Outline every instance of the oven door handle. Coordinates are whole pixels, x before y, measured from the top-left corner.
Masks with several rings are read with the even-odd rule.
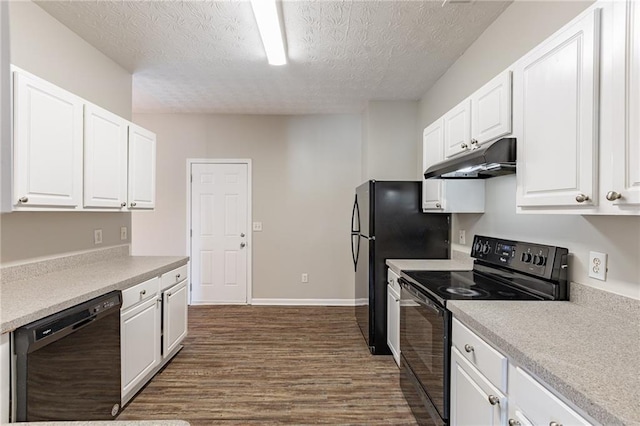
[[[401,287],[405,289],[410,295],[413,300],[423,306],[433,311],[442,317],[444,314],[444,310],[438,306],[433,302],[426,296],[422,294],[412,286],[409,282],[402,278],[399,278],[398,281]]]

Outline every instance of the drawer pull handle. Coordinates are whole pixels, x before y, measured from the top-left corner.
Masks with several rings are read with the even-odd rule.
[[[508,421],[508,425],[511,426],[521,426],[521,422],[515,419],[509,419]]]
[[[122,202],[120,205],[121,207],[125,207],[126,206],[126,202]]]
[[[622,198],[622,194],[619,193],[615,191],[609,191],[606,195],[606,199],[609,201],[614,201],[619,199]]]
[[[470,353],[474,351],[474,347],[473,346],[469,344],[465,344],[464,348],[467,353]]]
[[[146,290],[142,290],[141,292],[140,290],[140,295],[142,296],[146,295]]]
[[[563,426],[562,423],[557,422],[555,421],[551,421],[549,424],[549,426]]]
[[[27,203],[28,201],[28,197],[21,197],[18,201],[21,203]]]
[[[582,203],[589,200],[590,199],[588,195],[582,194],[578,194],[575,199],[578,203]]]
[[[488,398],[489,403],[492,405],[496,405],[500,403],[500,398],[494,395],[489,395]],[[562,425],[557,425],[560,426]],[[551,424],[550,426],[552,426]]]

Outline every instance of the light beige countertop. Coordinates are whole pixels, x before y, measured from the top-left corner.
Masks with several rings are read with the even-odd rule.
[[[640,355],[640,301],[622,297],[603,292],[576,284],[571,284],[571,302],[513,301],[449,301],[448,307],[459,320],[471,328],[506,355],[515,363],[539,378],[594,419],[604,425],[640,425]]]
[[[421,259],[387,259],[386,262],[390,269],[399,274],[401,270],[409,271],[414,270],[451,271],[468,271],[473,269],[473,259],[469,257],[469,260],[449,259],[444,260],[438,259],[431,260]]]
[[[84,255],[8,268],[4,268],[0,288],[0,333],[10,332],[21,326],[104,294],[114,290],[122,290],[188,263],[188,257],[142,257],[122,255],[122,251],[116,253],[110,249],[110,256],[100,257]]]

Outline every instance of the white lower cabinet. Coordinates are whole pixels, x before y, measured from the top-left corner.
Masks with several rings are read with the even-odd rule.
[[[479,425],[498,425],[521,426],[544,425],[589,425],[597,423],[588,420],[570,407],[546,385],[540,382],[514,363],[508,363],[505,356],[460,322],[454,318],[452,327],[450,417],[450,426]]]
[[[484,425],[497,425],[505,424],[507,411],[505,395],[501,392],[468,361],[460,353],[456,348],[452,346],[451,359],[451,396],[450,419],[451,425],[467,426]]]
[[[188,293],[187,280],[185,276],[184,280],[163,292],[163,357],[167,357],[182,341],[187,333],[187,323],[188,315],[187,311],[188,305]]]
[[[590,425],[591,423],[577,413],[553,394],[534,378],[519,367],[511,365],[509,369],[509,418],[514,420],[509,423],[513,426],[524,426],[528,424],[561,425],[567,426],[572,425]]]
[[[400,365],[400,289],[398,281],[399,276],[390,269],[388,269],[387,302],[387,343],[391,351],[395,361],[398,366]]]
[[[188,316],[188,265],[177,268],[127,289],[122,292],[121,323],[121,367],[122,405],[126,404],[180,349],[180,345],[187,334]]]
[[[160,337],[161,317],[160,312],[161,306],[158,300],[158,279],[154,278],[156,292],[150,292],[137,289],[140,285],[127,290],[132,290],[140,295],[143,300],[121,311],[121,375],[122,399],[124,404],[143,385],[148,376],[160,362],[161,354]]]

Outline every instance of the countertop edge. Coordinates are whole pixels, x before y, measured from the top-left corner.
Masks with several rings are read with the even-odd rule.
[[[625,424],[624,420],[620,418],[577,389],[565,380],[557,376],[546,369],[512,344],[468,314],[454,303],[448,304],[447,308],[464,324],[476,332],[516,364],[545,383],[589,416],[604,425]]]
[[[163,265],[149,270],[143,273],[137,274],[120,281],[112,283],[79,295],[75,297],[26,314],[8,321],[3,321],[0,325],[0,334],[11,332],[20,327],[43,318],[55,312],[58,312],[115,290],[124,290],[135,285],[188,263],[189,257],[179,257],[175,260],[167,263]]]

